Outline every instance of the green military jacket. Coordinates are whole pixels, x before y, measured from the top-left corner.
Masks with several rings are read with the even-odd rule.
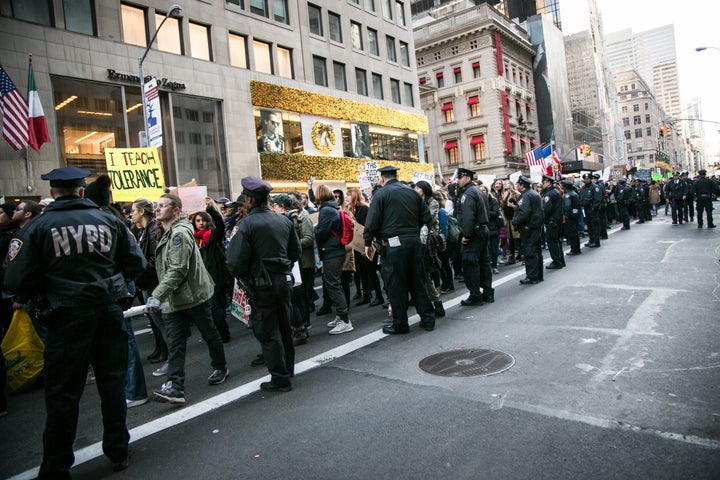
[[[151,295],[162,302],[168,302],[167,306],[163,307],[163,313],[170,313],[194,307],[210,299],[214,290],[214,283],[203,263],[200,252],[195,242],[193,228],[190,222],[185,217],[175,221],[159,240],[156,249],[156,267],[159,283]]]

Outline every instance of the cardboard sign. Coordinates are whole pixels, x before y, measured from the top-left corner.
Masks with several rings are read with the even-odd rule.
[[[376,161],[372,161],[370,162],[365,162],[365,173],[372,185],[379,184],[378,165]]]
[[[523,172],[519,171],[514,172],[516,173],[510,174],[509,179],[513,184],[517,182],[522,174],[522,173]]]
[[[359,175],[358,180],[360,187],[361,190],[368,190],[372,189],[372,185],[371,182],[366,174],[361,174],[363,175]]]
[[[181,199],[184,212],[189,213],[201,211],[205,211],[207,206],[206,204],[207,190],[207,186],[181,186],[176,189],[174,193]]]
[[[434,174],[431,172],[413,172],[412,183],[416,183],[420,181],[424,181],[428,182],[431,186],[434,184]]]
[[[486,186],[489,190],[496,177],[495,175],[477,175],[476,178],[485,186]]]
[[[162,164],[158,149],[154,148],[116,148],[104,150],[107,170],[112,182],[112,193],[113,201],[120,202],[132,202],[139,198],[156,199],[165,192],[164,177],[162,170]]]
[[[245,291],[239,287],[237,280],[235,280],[231,305],[230,309],[232,316],[244,323],[248,327],[249,323],[251,311],[251,307]]]
[[[541,183],[542,179],[543,174],[544,175],[545,171],[544,167],[539,165],[531,165],[530,168],[530,178],[533,183]]]

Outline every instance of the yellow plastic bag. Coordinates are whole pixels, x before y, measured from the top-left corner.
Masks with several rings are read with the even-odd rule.
[[[43,369],[44,363],[43,357],[45,345],[37,334],[28,315],[25,310],[21,309],[15,311],[11,324],[2,342],[2,350],[7,371],[7,382],[11,389],[16,392],[31,387]]]

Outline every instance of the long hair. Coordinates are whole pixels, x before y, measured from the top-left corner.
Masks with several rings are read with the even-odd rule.
[[[318,202],[323,202],[334,199],[334,195],[328,186],[323,184],[318,187],[316,193],[315,191],[315,196]]]
[[[426,200],[433,197],[433,191],[431,186],[427,181],[421,180],[421,181],[416,182],[415,187],[420,189],[422,191],[423,195]]]
[[[347,195],[349,199],[348,202],[348,207],[351,212],[355,215],[356,208],[363,205],[366,206],[368,205],[359,189],[353,188],[348,190]]]
[[[191,215],[189,218],[194,230],[197,230],[195,223],[195,219],[198,217],[202,218],[207,224],[207,229],[212,231],[215,227],[214,223],[211,216],[206,212],[200,211]]]
[[[154,215],[154,206],[152,202],[148,199],[144,198],[139,198],[134,201],[133,204],[136,210],[142,211],[142,216],[148,219],[152,219]]]

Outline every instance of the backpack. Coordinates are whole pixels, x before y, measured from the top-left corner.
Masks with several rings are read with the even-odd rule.
[[[341,245],[345,246],[351,243],[353,239],[354,235],[354,221],[350,215],[345,211],[341,209],[339,212],[342,228],[342,234],[338,235],[334,230],[330,230],[331,234],[337,238],[340,241]]]
[[[453,215],[448,215],[448,241],[453,242],[458,242],[460,237],[460,229],[457,220]]]

